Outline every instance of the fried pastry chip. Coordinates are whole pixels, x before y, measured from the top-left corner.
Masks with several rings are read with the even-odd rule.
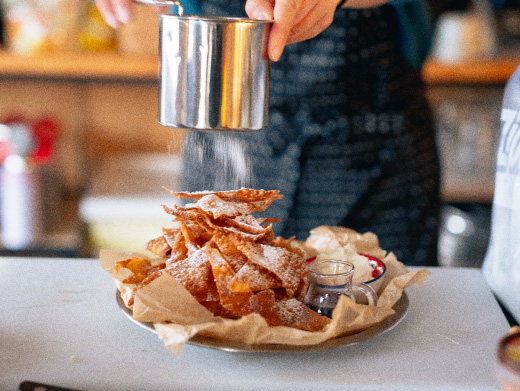
[[[294,236],[288,239],[284,239],[283,237],[279,236],[277,238],[273,240],[271,244],[276,247],[280,247],[285,249],[295,254],[300,257],[304,257],[304,251],[299,248],[292,245],[292,241],[293,242],[295,238]]]
[[[189,226],[189,227],[191,238],[194,244],[195,244],[200,247],[204,246],[204,245],[212,239],[213,234],[211,230],[209,230],[205,227],[200,226],[200,225],[193,224]]]
[[[212,301],[220,299],[218,293],[213,276],[210,264],[204,248],[197,249],[190,253],[187,258],[178,261],[163,269],[163,272],[170,274],[178,280],[199,302],[206,301]]]
[[[185,238],[180,228],[168,228],[170,229],[163,228],[163,235],[147,242],[146,249],[164,259],[168,258],[172,261],[185,258],[186,254]],[[190,227],[191,232],[190,236],[193,243],[200,247],[210,240],[212,236],[209,232],[199,226],[194,226]]]
[[[296,299],[303,302],[309,286],[309,280],[308,275],[306,272],[300,281],[300,284],[293,296]]]
[[[146,248],[166,261],[160,269],[147,269],[142,261],[127,262],[134,274],[130,279],[138,284],[134,292],[152,282],[163,273],[168,273],[183,285],[199,303],[216,315],[228,318],[238,318],[255,312],[264,317],[269,325],[294,327],[306,330],[319,330],[329,321],[301,304],[308,285],[308,280],[303,252],[291,244],[293,239],[275,238],[271,224],[280,220],[268,217],[256,218],[251,213],[263,211],[274,201],[283,197],[278,191],[243,189],[220,192],[169,192],[179,198],[187,198],[196,202],[183,206],[162,207],[180,224],[178,228],[163,229],[163,235],[148,242]]]
[[[160,236],[147,242],[146,249],[153,253],[161,258],[169,258],[171,254],[172,249],[166,238],[164,236]]]
[[[249,261],[236,273],[229,283],[228,288],[234,292],[260,291],[269,289],[280,288],[282,287],[282,282],[273,274],[259,266]]]
[[[253,204],[242,202],[233,202],[224,200],[213,194],[208,194],[197,201],[195,205],[200,209],[211,215],[214,218],[218,218],[223,216],[230,217],[235,217],[241,215],[247,215],[257,211]]]
[[[250,305],[253,311],[261,315],[266,321],[269,326],[283,326],[284,323],[280,317],[274,291],[269,289],[257,293],[251,297],[250,301]]]
[[[212,222],[214,228],[228,233],[232,233],[247,240],[253,239],[255,241],[261,238],[272,230],[272,226],[270,225],[264,227],[259,224],[254,217],[249,215],[245,216],[241,215],[234,218],[222,217],[213,221]]]
[[[241,216],[231,217],[223,216],[217,219],[212,218],[208,213],[196,208],[190,207],[176,206],[170,208],[165,206],[162,208],[169,214],[175,216],[178,221],[182,221],[194,225],[203,227],[207,231],[212,232],[215,230],[230,234],[235,234],[249,241],[256,241],[273,231],[271,226],[264,227],[259,224],[253,216]]]
[[[181,230],[180,229],[172,230],[167,230],[163,229],[164,237],[167,242],[171,248],[170,256],[167,261],[167,265],[169,266],[178,260],[185,259],[188,254],[188,250],[185,244],[185,240]]]
[[[130,284],[138,284],[142,282],[148,275],[153,273],[164,268],[166,264],[162,263],[153,266],[149,259],[144,258],[140,258],[134,257],[129,259],[117,262],[115,266],[115,271],[118,272],[122,268],[126,268],[130,270],[133,274],[129,277],[123,280],[123,283]]]
[[[237,247],[244,253],[251,262],[273,273],[281,281],[283,286],[287,291],[288,295],[292,297],[295,293],[306,270],[306,266],[304,260],[293,252],[289,251],[284,248],[248,242],[241,242]]]
[[[215,195],[225,201],[247,203],[254,205],[254,209],[250,213],[257,211],[265,211],[275,200],[283,198],[283,195],[279,195],[279,190],[272,190],[268,191],[264,190],[258,190],[243,188],[237,190],[216,192],[206,191],[187,193],[189,192],[174,192],[166,188],[164,188],[179,199],[189,199],[197,201],[208,195]]]
[[[178,227],[174,227],[176,228],[162,228],[162,233],[163,235],[168,241],[170,244],[170,240],[167,239],[170,238],[175,238],[178,233],[180,232],[180,228]]]
[[[263,217],[265,218],[256,218],[257,222],[261,225],[274,223],[282,221],[280,220],[282,219],[267,217]]]
[[[188,256],[192,254],[196,251],[201,247],[197,241],[196,242],[196,237],[192,231],[191,225],[190,228],[185,222],[181,222],[180,227],[182,234],[184,238],[185,245],[188,251]]]
[[[195,204],[195,206],[209,214],[214,218],[218,218],[223,216],[230,217],[234,217],[242,215],[249,215],[255,212],[264,211],[272,202],[271,200],[267,201],[243,202],[234,200],[232,201],[221,198],[215,194],[208,194],[198,200]],[[265,219],[265,220],[274,222],[279,219]]]
[[[208,231],[212,230],[207,221],[207,215],[202,211],[194,207],[184,207],[177,205],[170,207],[163,205],[165,212],[176,217],[176,221],[183,221],[183,222],[202,227]]]
[[[277,301],[278,313],[282,321],[286,326],[308,331],[319,331],[321,330],[330,323],[331,319],[321,315],[309,308],[300,301],[294,298],[290,298],[286,300]]]
[[[247,257],[243,253],[239,251],[235,244],[233,240],[230,240],[230,237],[225,235],[219,231],[215,231],[215,232],[212,238],[213,242],[219,250],[223,257],[233,269],[235,273],[239,271],[241,267],[245,265],[247,261]]]
[[[257,240],[256,239],[256,243],[261,244],[273,245],[272,244],[272,242],[274,238],[274,231],[271,229],[270,231],[266,232],[266,234]]]
[[[206,254],[209,260],[218,292],[221,305],[236,317],[244,316],[252,312],[252,311],[249,305],[249,300],[252,295],[252,291],[242,292],[234,292],[229,289],[228,284],[235,274],[235,273],[231,267],[216,249],[207,249]]]

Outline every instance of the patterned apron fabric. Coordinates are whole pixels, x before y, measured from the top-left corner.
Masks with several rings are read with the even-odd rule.
[[[273,227],[278,235],[305,240],[311,229],[320,225],[341,225],[363,232],[371,231],[378,235],[381,247],[394,253],[403,263],[417,265],[432,265],[437,263],[436,252],[439,215],[439,168],[431,113],[424,95],[419,73],[405,60],[399,47],[399,27],[392,7],[384,6],[374,9],[359,10],[343,9],[337,11],[333,24],[316,38],[286,47],[280,61],[272,64],[271,76],[269,126],[262,131],[243,133],[188,132],[184,181],[184,189],[194,191],[218,187],[224,189],[229,185],[216,180],[219,170],[208,170],[207,161],[196,157],[202,144],[206,156],[215,155],[223,137],[241,146],[250,166],[251,174],[241,185],[267,189],[279,189],[285,197],[271,206],[266,214],[283,219]],[[205,15],[244,16],[244,0],[209,0],[203,3],[202,10]]]

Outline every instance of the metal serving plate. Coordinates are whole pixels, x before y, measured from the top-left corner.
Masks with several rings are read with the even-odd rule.
[[[355,344],[382,334],[391,330],[403,320],[407,313],[409,305],[409,299],[404,291],[402,296],[393,308],[396,312],[378,324],[368,329],[358,333],[325,341],[321,343],[312,345],[294,345],[272,344],[256,344],[256,345],[217,340],[205,337],[195,336],[186,343],[195,346],[214,349],[231,352],[268,352],[279,353],[302,352],[309,352],[329,350]],[[141,322],[133,319],[132,309],[127,308],[122,298],[119,291],[116,291],[116,299],[119,306],[131,321],[151,332],[156,333],[152,323]]]

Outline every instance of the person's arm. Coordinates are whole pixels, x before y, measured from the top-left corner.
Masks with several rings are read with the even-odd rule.
[[[326,29],[332,22],[335,12],[340,0],[247,0],[245,4],[246,12],[250,19],[274,20],[270,35],[268,47],[268,54],[271,60],[276,61],[280,58],[284,48],[287,44],[303,41],[314,37]],[[132,0],[96,0],[97,5],[107,23],[115,28],[128,22],[132,16]],[[378,6],[389,0],[347,0],[343,7],[364,8]]]

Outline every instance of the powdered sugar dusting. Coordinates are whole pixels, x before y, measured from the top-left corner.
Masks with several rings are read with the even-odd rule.
[[[246,203],[234,202],[230,202],[223,200],[215,194],[209,194],[204,196],[199,200],[197,201],[196,206],[201,209],[212,214],[214,218],[218,218],[222,216],[226,216],[233,217],[250,213],[251,207]]]
[[[254,216],[250,215],[240,215],[235,218],[235,221],[255,228],[262,229],[262,227],[258,221]]]
[[[257,291],[274,288],[278,288],[282,287],[281,281],[274,276],[264,272],[266,271],[261,270],[259,266],[250,263],[246,263],[236,274],[234,278],[231,283],[231,285],[238,282],[242,282],[247,284],[252,291]]]
[[[215,289],[211,289],[208,283],[211,271],[211,267],[208,259],[205,253],[202,249],[197,249],[184,259],[176,261],[164,270],[174,277],[195,297],[201,300],[205,301],[218,299],[218,294]]]
[[[282,321],[286,324],[293,324],[299,319],[303,318],[303,307],[302,309],[303,304],[299,301],[293,298],[289,298],[291,299],[284,300],[277,303],[278,309],[278,313]]]
[[[303,259],[283,248],[254,243],[247,243],[240,248],[248,257],[253,263],[263,267],[276,275],[281,281],[291,297],[296,291],[305,269],[303,268],[294,267],[294,263],[299,261],[304,262]]]

